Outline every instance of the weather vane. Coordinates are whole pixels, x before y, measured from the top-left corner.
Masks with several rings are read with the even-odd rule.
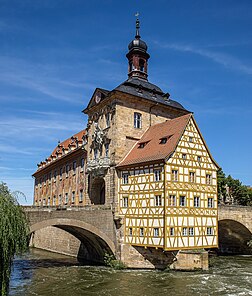
[[[138,19],[139,14],[140,15],[138,11],[137,13],[136,11],[135,15]]]

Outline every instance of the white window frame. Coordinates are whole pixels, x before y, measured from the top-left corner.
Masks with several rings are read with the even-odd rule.
[[[188,228],[187,227],[183,227],[182,230],[182,236],[188,236]]]
[[[206,231],[207,233],[207,235],[214,235],[213,227],[207,227]]]
[[[128,196],[123,196],[122,203],[122,207],[124,208],[128,208],[128,203],[129,199]]]
[[[82,202],[83,200],[83,189],[81,189],[80,192],[79,198],[79,202]]]
[[[176,195],[169,195],[169,206],[176,206],[177,202],[177,200]]]
[[[122,176],[122,184],[129,184],[129,174],[127,173],[123,173]]]
[[[212,185],[212,175],[210,174],[206,174],[206,185]]]
[[[142,114],[137,112],[134,112],[134,128],[141,129],[142,127]]]
[[[194,227],[189,227],[188,231],[189,235],[190,236],[194,236]]]
[[[208,197],[208,201],[207,202],[208,208],[214,208],[214,198],[210,197]]]
[[[162,206],[162,197],[159,193],[159,195],[155,195],[154,200],[155,198],[155,206]]]
[[[200,197],[198,196],[194,196],[194,206],[195,208],[199,208],[200,206]]]
[[[174,236],[175,235],[175,231],[174,227],[170,227],[170,236]]]
[[[161,181],[162,177],[161,174],[161,170],[154,170],[154,181],[156,182]]]
[[[178,170],[174,169],[173,168],[171,175],[172,173],[172,181],[177,182],[178,180]]]
[[[191,171],[189,173],[189,182],[194,183],[196,182],[196,176],[195,172]]]
[[[186,196],[180,196],[179,199],[179,206],[182,207],[186,207]]]
[[[155,237],[159,237],[159,228],[155,227],[153,230],[153,236]]]

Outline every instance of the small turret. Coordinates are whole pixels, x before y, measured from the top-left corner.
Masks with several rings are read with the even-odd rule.
[[[141,41],[140,32],[140,22],[138,18],[139,13],[135,15],[137,16],[136,23],[136,32],[135,39],[130,42],[128,46],[129,51],[126,56],[127,57],[129,62],[128,73],[129,78],[134,77],[141,78],[145,80],[147,80],[148,74],[147,72],[148,60],[150,56],[147,52],[147,45],[142,39]]]

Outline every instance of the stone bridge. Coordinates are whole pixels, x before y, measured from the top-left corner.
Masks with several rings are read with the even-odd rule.
[[[222,253],[245,254],[252,254],[252,250],[248,247],[247,242],[252,239],[252,207],[238,206],[219,206],[218,212],[218,216],[219,224],[218,222],[219,232],[219,252]]]
[[[98,206],[74,207],[58,209],[53,207],[51,208],[46,208],[30,207],[26,206],[24,209],[29,219],[31,238],[30,244],[36,247],[69,255],[77,256],[79,258],[88,261],[94,261],[99,262],[103,261],[105,253],[112,254],[116,253],[115,225],[111,208],[106,206]]]
[[[31,240],[31,244],[36,247],[69,255],[76,256],[87,261],[95,261],[99,262],[103,261],[104,253],[119,255],[118,252],[116,234],[116,223],[114,222],[113,215],[111,208],[107,206],[98,206],[72,207],[63,209],[49,208],[40,208],[39,207],[24,207],[30,223]],[[252,207],[232,206],[219,206],[218,212],[219,226],[219,253],[228,253],[251,254],[251,249],[248,248],[247,243],[252,237]]]

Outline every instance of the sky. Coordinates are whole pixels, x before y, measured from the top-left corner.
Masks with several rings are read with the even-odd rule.
[[[57,143],[86,127],[87,118],[81,111],[85,108],[96,87],[111,90],[127,79],[127,61],[126,56],[128,43],[135,37],[135,13],[140,12],[140,36],[148,45],[148,51],[151,57],[149,61],[149,81],[159,86],[163,91],[171,93],[171,98],[181,103],[186,109],[193,111],[198,125],[214,158],[227,175],[230,174],[246,185],[252,185],[252,135],[252,1],[248,0],[180,0],[136,0],[132,1],[104,0],[0,0],[0,180],[6,183],[12,191],[21,191],[26,197],[19,195],[19,203],[32,205],[34,180],[31,175],[37,170],[37,164],[51,154]]]

